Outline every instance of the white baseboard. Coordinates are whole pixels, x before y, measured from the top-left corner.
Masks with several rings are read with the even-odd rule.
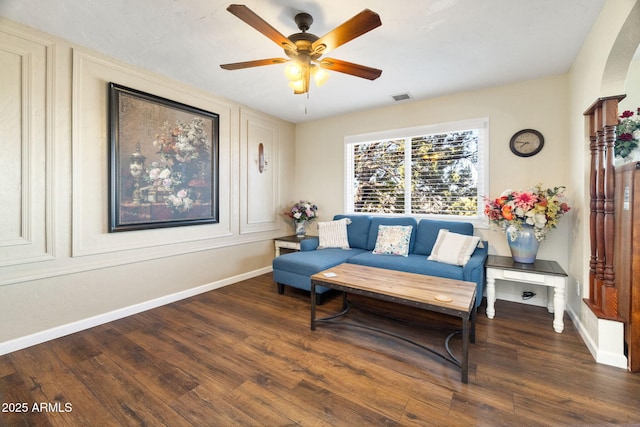
[[[625,356],[620,354],[603,351],[598,351],[595,358],[597,363],[623,369],[628,370],[628,361]]]
[[[624,355],[606,351],[600,348],[598,344],[594,341],[592,336],[588,332],[584,324],[580,320],[573,309],[567,305],[567,312],[572,320],[585,344],[597,363],[624,369],[627,369],[628,365],[628,360]]]
[[[271,272],[271,266],[249,272],[168,295],[84,319],[18,338],[0,343],[0,355],[6,354],[48,341],[68,335],[142,312],[165,305],[238,282]]]
[[[567,304],[566,310],[573,323],[586,346],[590,353],[591,353],[595,360],[597,360],[597,347],[591,336],[587,332],[586,328],[577,315],[573,309]]]

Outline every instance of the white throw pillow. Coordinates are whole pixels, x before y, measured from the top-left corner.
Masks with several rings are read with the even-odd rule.
[[[436,261],[456,265],[463,266],[466,264],[480,241],[480,237],[464,235],[450,232],[445,229],[439,229],[438,236],[428,260]]]
[[[395,226],[379,225],[376,243],[373,254],[408,256],[410,240],[413,226]]]
[[[347,230],[347,225],[352,223],[349,218],[344,218],[339,220],[328,222],[318,222],[319,234],[319,244],[318,249],[331,248],[336,248],[349,249]]]

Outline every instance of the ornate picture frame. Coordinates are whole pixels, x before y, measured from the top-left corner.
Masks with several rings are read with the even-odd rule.
[[[214,113],[110,82],[108,86],[109,98],[109,190],[110,203],[108,231],[114,232],[217,223],[219,218],[219,115]]]

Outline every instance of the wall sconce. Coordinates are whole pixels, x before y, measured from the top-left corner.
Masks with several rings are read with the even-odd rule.
[[[265,155],[263,143],[259,143],[258,148],[258,160],[257,158],[258,168],[259,172],[262,173],[265,171],[268,165],[269,161],[267,156]]]

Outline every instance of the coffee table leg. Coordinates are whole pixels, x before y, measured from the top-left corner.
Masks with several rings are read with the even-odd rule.
[[[471,324],[470,339],[470,343],[474,343],[475,344],[476,327],[477,309],[474,302],[473,308],[471,312]]]
[[[311,296],[311,316],[310,327],[312,331],[315,331],[316,327],[315,321],[316,303],[316,297],[315,282],[314,284],[312,280],[311,284],[311,288],[310,292]]]
[[[463,318],[462,339],[462,364],[461,362],[462,377],[461,379],[464,384],[468,383],[468,348],[470,331],[469,324],[469,318]]]

